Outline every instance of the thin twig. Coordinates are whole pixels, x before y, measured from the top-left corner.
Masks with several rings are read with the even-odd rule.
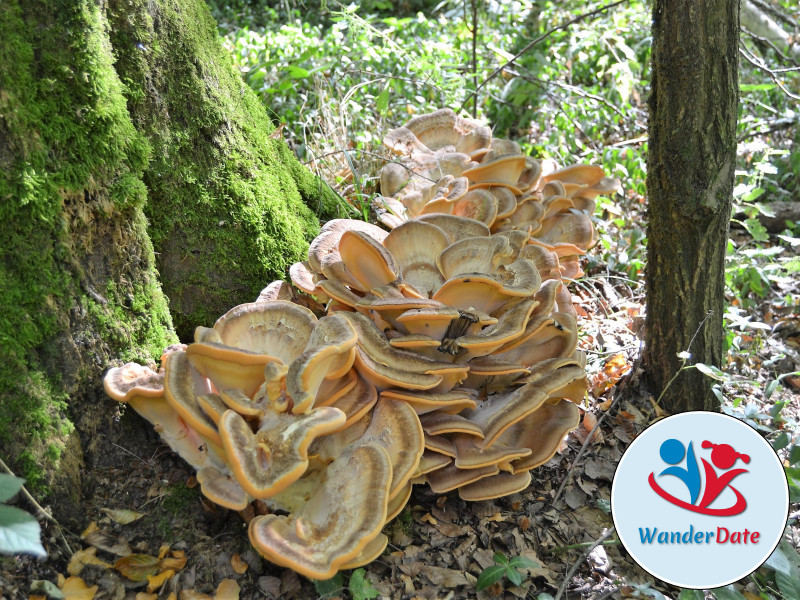
[[[568,584],[574,574],[580,566],[588,557],[595,548],[601,544],[611,535],[614,530],[614,526],[610,528],[604,529],[602,535],[590,545],[580,558],[580,559],[573,564],[567,572],[553,600],[560,600],[565,591]]]
[[[565,488],[571,479],[574,469],[586,451],[590,443],[593,439],[594,435],[608,414],[611,413],[621,397],[621,393],[617,393],[610,407],[600,416],[592,429],[587,436],[583,444],[569,468],[559,488],[549,505],[556,505]]]
[[[54,524],[59,532],[61,539],[71,557],[73,552],[63,533],[64,531],[68,531],[51,515],[41,506],[29,492],[23,484],[20,490],[28,502],[36,508],[38,516]],[[9,475],[16,477],[12,470],[8,467],[4,461],[0,458],[0,466]]]
[[[37,511],[39,516],[57,525],[59,525],[58,521],[43,508],[34,498],[29,492],[23,484],[20,490],[27,500]],[[0,465],[7,474],[16,477],[16,476],[10,469],[2,459],[0,459]]]
[[[661,392],[659,396],[655,401],[655,404],[660,408],[662,408],[660,403],[664,395],[671,385],[677,378],[684,369],[686,365],[687,358],[683,358],[681,367],[673,376]],[[692,337],[685,352],[689,352],[694,341],[709,317],[713,315],[713,311],[709,310],[700,324]]]
[[[573,544],[551,548],[543,549],[541,553],[547,554],[551,554],[573,549],[584,548],[595,545],[596,548],[596,542],[587,542],[583,543]],[[609,545],[616,545],[620,544],[619,539],[614,539],[603,541],[600,545],[606,546]]]
[[[796,95],[789,91],[779,79],[775,71],[766,66],[761,58],[756,56],[744,47],[740,46],[739,51],[742,56],[755,67],[767,73],[776,85],[789,97],[796,100],[800,100],[800,95]]]
[[[557,31],[564,29],[575,23],[606,11],[621,4],[629,2],[626,0],[617,0],[617,1],[576,17],[564,23],[549,30],[529,43],[513,57],[490,73],[476,88],[467,98],[461,108],[463,110],[471,97],[476,96],[480,90],[491,80],[536,45]]]

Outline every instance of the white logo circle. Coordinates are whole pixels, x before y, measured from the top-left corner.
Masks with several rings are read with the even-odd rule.
[[[612,513],[619,539],[630,555],[642,568],[663,581],[684,588],[707,589],[727,585],[751,573],[769,557],[782,537],[788,516],[789,491],[783,466],[771,446],[753,429],[741,421],[722,414],[707,412],[689,412],[672,416],[657,422],[638,436],[625,452],[615,473],[611,497]]]

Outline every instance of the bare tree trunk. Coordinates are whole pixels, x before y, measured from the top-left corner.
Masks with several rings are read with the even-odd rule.
[[[677,353],[688,350],[693,357],[686,364],[703,363],[719,365],[722,358],[724,267],[736,156],[736,127],[738,107],[738,70],[739,0],[674,1],[656,0],[653,11],[653,70],[650,109],[647,188],[649,195],[646,346],[644,357],[652,389],[658,396],[682,366]],[[671,383],[662,403],[668,411],[713,409],[717,406],[710,389],[710,380],[695,369],[686,369]]]

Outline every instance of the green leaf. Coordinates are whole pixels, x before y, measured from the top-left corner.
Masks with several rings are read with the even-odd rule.
[[[507,565],[509,561],[508,560],[508,559],[503,553],[499,552],[495,552],[493,556],[493,559],[496,564],[503,565]]]
[[[717,600],[745,600],[745,597],[739,592],[731,585],[727,586],[710,590],[713,593]]]
[[[800,600],[800,581],[781,571],[777,571],[775,575],[775,579],[779,589],[786,600]]]
[[[493,565],[483,570],[483,571],[479,576],[476,585],[476,590],[481,591],[501,580],[504,576],[506,572],[506,565]]]
[[[753,91],[768,91],[776,88],[776,84],[768,84],[740,84],[739,87],[740,91],[746,92]]]
[[[516,556],[510,560],[509,565],[514,568],[530,569],[534,569],[540,566],[539,564],[532,560],[526,557],[522,556]]]
[[[800,445],[794,445],[789,452],[788,461],[791,467],[797,463],[800,462]]]
[[[14,496],[22,487],[25,481],[24,479],[6,474],[0,474],[0,502],[5,502]]]
[[[772,442],[773,449],[777,451],[787,447],[791,440],[789,435],[783,430]]]
[[[765,399],[769,399],[779,384],[779,380],[775,379],[768,384],[765,390]]]
[[[522,582],[523,577],[521,573],[514,569],[507,569],[506,576],[511,583],[515,586],[519,586]]]
[[[289,65],[287,68],[288,75],[293,79],[302,79],[306,78],[311,74],[308,70],[298,66],[294,65]]]
[[[348,588],[354,600],[369,600],[378,596],[379,592],[365,576],[365,569],[360,568],[353,571],[352,575],[351,575]]]
[[[790,497],[790,502],[800,502],[800,468],[794,467],[786,467],[785,470],[787,476],[787,480],[789,485]]]
[[[792,571],[792,564],[780,544],[771,555],[767,559],[764,564],[777,572],[781,572],[790,575]]]
[[[343,589],[343,577],[341,571],[329,580],[314,580],[314,586],[317,593],[321,598],[329,598],[334,596],[338,596]]]
[[[544,592],[537,595],[537,600],[554,600],[553,596],[547,593],[544,593]]]
[[[0,552],[8,554],[17,554],[22,553],[31,554],[38,557],[46,557],[47,555],[40,541],[40,527],[38,522],[34,517],[22,510],[14,507],[0,505]]]
[[[692,589],[682,589],[679,596],[679,600],[704,600],[704,594],[700,590]]]
[[[694,366],[702,373],[716,380],[721,381],[728,381],[729,376],[723,372],[718,368],[712,365],[708,365],[703,363],[696,363]]]
[[[389,85],[386,85],[382,91],[376,98],[376,107],[381,114],[385,114],[388,107],[389,101]]]

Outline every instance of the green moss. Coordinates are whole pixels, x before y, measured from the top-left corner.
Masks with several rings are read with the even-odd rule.
[[[263,106],[236,71],[226,50],[222,47],[207,6],[201,1],[165,0],[148,4],[114,0],[109,3],[112,42],[117,57],[116,68],[125,82],[129,109],[137,128],[146,135],[153,149],[152,159],[144,178],[149,190],[148,216],[151,237],[159,254],[159,268],[181,337],[189,336],[196,325],[210,325],[226,310],[238,303],[253,301],[265,284],[285,276],[290,265],[304,256],[308,243],[318,231],[319,218],[334,214],[336,203],[331,193],[306,169],[301,166],[282,140],[270,137],[274,129]]]
[[[59,458],[72,428],[68,415],[68,396],[86,385],[85,377],[93,375],[96,388],[104,359],[134,343],[146,354],[169,338],[170,323],[165,300],[158,290],[151,249],[147,244],[141,208],[147,199],[142,173],[149,160],[149,142],[133,128],[119,81],[114,71],[104,22],[95,2],[82,1],[20,2],[13,0],[0,3],[0,156],[0,352],[0,402],[4,408],[0,424],[0,454],[9,456],[34,490],[44,485],[50,469]],[[99,279],[126,274],[148,299],[147,317],[115,311],[121,300],[112,294],[105,307],[87,292]],[[100,247],[110,239],[137,241],[143,279]],[[131,339],[105,339],[97,330],[109,331],[116,327],[133,332]]]
[[[196,504],[199,497],[199,488],[192,489],[183,484],[178,484],[168,488],[167,492],[162,504],[165,510],[176,516],[182,514]]]

